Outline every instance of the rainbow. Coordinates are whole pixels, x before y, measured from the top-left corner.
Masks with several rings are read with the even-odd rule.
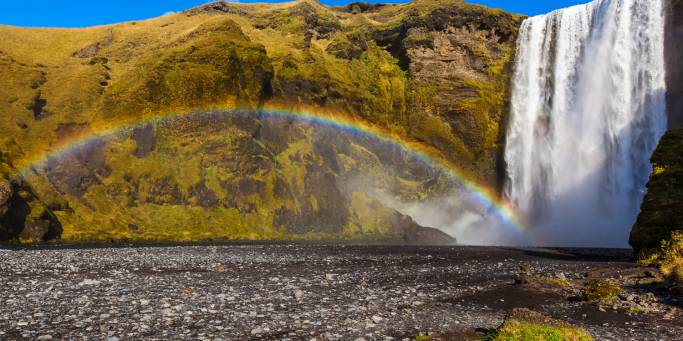
[[[407,153],[415,159],[432,168],[438,170],[465,189],[467,199],[476,205],[481,211],[493,216],[506,226],[510,226],[521,235],[529,239],[530,235],[514,209],[506,201],[499,199],[494,192],[472,180],[468,180],[469,176],[440,156],[437,151],[429,149],[423,145],[410,141],[386,130],[358,119],[336,112],[326,112],[318,107],[314,110],[298,109],[294,111],[271,106],[257,110],[252,109],[216,108],[161,115],[130,122],[109,123],[109,126],[98,127],[86,134],[68,139],[55,146],[32,157],[26,157],[18,161],[16,165],[22,174],[33,173],[46,166],[48,161],[62,157],[73,151],[97,141],[113,137],[120,133],[151,124],[160,124],[190,117],[208,117],[212,115],[220,115],[244,113],[254,113],[263,118],[276,118],[293,119],[302,123],[326,127],[347,132],[354,135],[369,138],[382,144],[391,146]]]

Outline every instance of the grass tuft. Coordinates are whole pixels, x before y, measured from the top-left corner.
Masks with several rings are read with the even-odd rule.
[[[525,309],[513,309],[507,316],[505,321],[498,331],[487,336],[486,339],[492,341],[540,341],[544,340],[551,341],[591,341],[592,337],[584,330],[570,325],[561,321],[551,319],[539,313]]]
[[[547,325],[528,323],[524,323],[516,321],[506,322],[499,332],[489,339],[492,341],[537,341],[541,340],[554,341],[588,341],[593,338],[586,332],[578,328],[570,327],[560,327]]]

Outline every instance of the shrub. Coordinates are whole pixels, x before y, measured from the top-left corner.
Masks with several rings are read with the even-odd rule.
[[[662,249],[660,269],[665,276],[679,283],[683,283],[683,232],[679,231],[676,231],[672,233],[671,239],[662,242]]]
[[[585,287],[583,291],[583,297],[587,302],[596,303],[601,303],[610,302],[614,300],[617,296],[623,292],[622,288],[616,285],[610,283],[603,280],[591,280]]]

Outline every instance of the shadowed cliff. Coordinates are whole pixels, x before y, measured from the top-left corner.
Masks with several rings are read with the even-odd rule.
[[[677,0],[669,0],[665,9],[667,14],[665,44],[666,67],[667,77],[667,89],[668,93],[667,100],[667,109],[669,116],[669,128],[683,128],[683,46],[680,45],[683,40],[683,1]]]

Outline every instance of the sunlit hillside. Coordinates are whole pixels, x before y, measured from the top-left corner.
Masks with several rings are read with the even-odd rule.
[[[0,127],[5,133],[0,138],[4,157],[16,172],[22,172],[33,203],[47,209],[34,209],[29,220],[57,216],[65,239],[170,238],[286,238],[293,229],[301,229],[301,217],[280,225],[274,221],[277,211],[287,206],[296,218],[321,209],[340,210],[357,217],[354,195],[326,203],[319,195],[294,190],[293,177],[311,178],[310,161],[334,179],[347,177],[315,151],[310,129],[277,137],[278,147],[268,146],[268,138],[234,126],[214,132],[206,126],[195,126],[200,141],[156,125],[126,135],[113,142],[90,143],[80,155],[53,156],[90,138],[171,115],[181,115],[213,109],[271,110],[339,117],[419,150],[457,170],[466,180],[489,187],[494,194],[500,182],[501,144],[516,33],[521,17],[457,1],[420,1],[403,5],[354,5],[328,8],[310,0],[289,3],[251,5],[219,2],[150,20],[82,29],[33,29],[0,26],[0,76],[4,81],[0,96],[6,103]],[[451,185],[407,172],[404,181],[391,181],[391,199],[423,200],[446,193]],[[251,194],[230,192],[228,177],[238,182],[249,178],[264,184],[260,199],[247,199]],[[263,203],[277,178],[299,198],[284,205],[278,200]],[[277,166],[279,178],[245,169],[253,152]],[[233,158],[239,166],[214,171],[200,155],[210,155],[207,148],[221,148],[220,158]],[[384,162],[374,177],[387,183],[386,171],[406,166],[380,151],[366,151]],[[339,218],[339,227],[354,237],[357,229],[375,229],[356,218]],[[204,188],[219,200],[220,209],[201,207],[196,188]],[[299,153],[304,161],[293,161],[285,155]],[[254,144],[258,150],[241,149],[244,144]],[[172,191],[175,200],[168,200],[164,191]],[[45,228],[36,228],[35,236],[40,236]],[[257,127],[263,122],[255,117],[253,122]],[[239,203],[225,204],[228,197]],[[324,141],[339,149],[336,142]],[[301,204],[313,200],[319,204]]]

